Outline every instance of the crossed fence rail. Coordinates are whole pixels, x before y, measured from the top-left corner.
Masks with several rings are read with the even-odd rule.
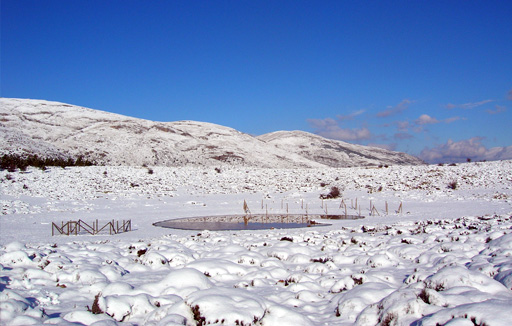
[[[80,219],[77,221],[73,221],[61,222],[60,226],[52,221],[52,236],[57,235],[75,235],[88,233],[92,235],[95,235],[103,231],[106,232],[108,231],[110,235],[115,234],[131,231],[131,220],[114,221],[114,220],[107,222],[104,226],[100,227],[98,220],[94,221],[90,224]]]

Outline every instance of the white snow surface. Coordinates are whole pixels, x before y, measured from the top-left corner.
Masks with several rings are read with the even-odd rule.
[[[336,140],[328,139],[317,135],[302,131],[278,131],[258,136],[257,138],[269,144],[273,144],[278,148],[330,167],[364,166],[371,165],[378,165],[384,162],[390,162],[390,164],[423,164],[421,160],[404,153],[391,151],[385,149],[374,147],[352,144]]]
[[[276,168],[298,168],[307,167],[316,168],[328,166],[337,167],[368,165],[422,164],[421,160],[410,155],[359,145],[354,145],[339,141],[330,140],[304,132],[279,132],[280,137],[284,139],[293,138],[302,144],[298,147],[290,144],[276,143],[276,134],[272,134],[255,137],[230,128],[210,123],[190,121],[164,122],[150,121],[62,103],[40,100],[0,98],[0,153],[35,154],[43,157],[78,156],[106,165],[141,166],[145,164],[161,166],[220,166],[242,166]]]
[[[0,325],[13,325],[326,325],[512,325],[512,160],[444,166],[432,165],[365,168],[274,169],[222,167],[219,172],[212,167],[153,167],[149,168],[109,166],[39,169],[29,169],[25,172],[0,171]],[[298,229],[281,229],[250,231],[193,231],[166,229],[153,226],[154,222],[182,217],[242,214],[244,200],[254,214],[270,213],[319,214],[345,214],[346,202],[348,214],[362,213],[363,220],[318,220],[332,225]],[[115,235],[104,233],[97,235],[51,236],[51,223],[79,219],[89,222],[132,219],[132,231]],[[341,190],[342,198],[321,201],[318,195],[327,193],[333,185]],[[370,216],[370,202],[378,211]],[[447,186],[455,181],[456,190]]]

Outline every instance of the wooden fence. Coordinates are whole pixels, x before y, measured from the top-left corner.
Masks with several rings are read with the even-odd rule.
[[[68,235],[89,234],[94,235],[99,233],[103,231],[106,232],[108,231],[110,235],[115,234],[131,231],[131,220],[123,220],[122,222],[113,220],[100,227],[98,220],[94,221],[90,224],[87,223],[80,219],[78,221],[74,221],[62,222],[60,226],[52,221],[52,236],[61,234]]]

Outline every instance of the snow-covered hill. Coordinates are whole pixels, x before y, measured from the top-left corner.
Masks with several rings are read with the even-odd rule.
[[[198,166],[227,165],[283,168],[370,165],[418,164],[422,162],[410,155],[388,151],[382,149],[349,144],[330,140],[307,133],[297,132],[279,132],[256,137],[222,126],[209,123],[189,121],[167,122],[155,122],[51,101],[0,98],[0,151],[22,154],[26,153],[37,154],[41,156],[83,156],[100,164],[140,166],[145,164],[155,166],[180,166],[187,165]]]
[[[364,166],[367,165],[392,164],[423,164],[421,160],[408,154],[386,150],[381,148],[350,144],[342,141],[332,140],[313,134],[302,131],[279,131],[259,136],[258,139],[273,145],[290,153],[294,153],[311,160],[332,167]]]

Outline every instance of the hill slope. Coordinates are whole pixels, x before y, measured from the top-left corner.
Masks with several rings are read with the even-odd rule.
[[[234,129],[209,123],[189,121],[165,122],[155,122],[51,101],[0,98],[0,151],[21,154],[28,153],[43,156],[77,156],[82,155],[101,164],[116,165],[144,165],[170,166],[193,165],[198,166],[229,165],[282,168],[390,164],[417,164],[422,162],[410,155],[333,141],[304,132],[279,132],[256,137],[238,131]]]
[[[310,160],[332,167],[343,167],[369,165],[390,164],[404,164],[411,165],[424,163],[420,159],[404,153],[386,150],[381,148],[350,144],[342,141],[327,139],[317,135],[302,131],[278,131],[271,133],[262,135],[257,137],[259,139],[291,153],[297,154]]]

